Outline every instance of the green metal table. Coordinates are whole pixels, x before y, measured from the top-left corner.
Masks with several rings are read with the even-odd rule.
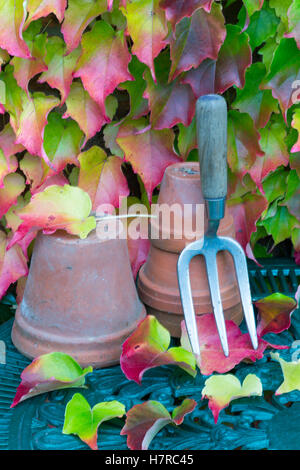
[[[184,423],[179,427],[167,426],[153,439],[150,449],[155,450],[231,450],[238,449],[249,450],[270,449],[283,450],[300,450],[300,390],[275,397],[274,392],[282,381],[280,365],[276,362],[268,360],[269,349],[262,359],[251,365],[242,363],[235,368],[234,373],[241,380],[249,373],[254,373],[261,378],[265,396],[234,400],[229,407],[221,412],[218,423],[214,424],[212,414],[207,405],[207,400],[201,400],[201,393],[206,377],[200,374],[194,379],[178,368],[165,366],[146,372],[141,385],[128,381],[118,366],[95,371],[87,376],[87,389],[74,389],[55,391],[29,399],[10,409],[22,371],[30,362],[15,349],[10,339],[11,335],[12,318],[0,326],[0,340],[4,341],[6,346],[6,364],[0,364],[0,450],[72,450],[87,449],[86,445],[75,436],[62,434],[65,406],[75,392],[80,391],[87,399],[92,407],[100,401],[119,400],[129,409],[134,405],[149,399],[158,400],[171,410],[186,397],[191,397],[199,403],[194,412],[186,416]],[[253,301],[275,292],[280,292],[293,297],[299,284],[300,274],[300,267],[285,259],[275,260],[263,259],[261,268],[249,261],[249,272]],[[100,450],[127,450],[126,437],[119,434],[124,421],[116,419],[102,425],[98,437]],[[292,314],[292,324],[289,330],[277,335],[269,335],[270,342],[290,345],[289,349],[280,352],[288,361],[295,350],[295,341],[300,339],[300,309]]]

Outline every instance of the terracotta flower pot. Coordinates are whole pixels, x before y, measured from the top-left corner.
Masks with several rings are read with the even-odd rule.
[[[103,367],[119,363],[122,344],[145,316],[145,309],[138,297],[131,270],[126,240],[116,239],[99,240],[94,230],[84,241],[60,231],[52,235],[38,235],[36,242],[23,298],[17,310],[12,332],[12,340],[18,350],[27,357],[33,358],[45,353],[59,351],[69,354],[83,366]]]
[[[196,231],[186,232],[181,239],[176,238],[176,231],[180,225],[178,221],[169,228],[166,219],[151,219],[150,230],[154,229],[157,238],[151,238],[151,247],[147,261],[139,272],[138,289],[141,300],[146,304],[148,313],[155,315],[168,329],[175,338],[180,336],[180,324],[183,319],[183,314],[177,278],[177,262],[179,254],[188,243],[203,236],[207,222],[207,217],[203,210],[204,218]],[[191,219],[187,225],[195,228],[195,221],[197,204],[203,204],[204,200],[201,191],[199,163],[180,163],[168,167],[164,175],[158,200],[158,205],[166,203],[170,205],[176,203],[183,207],[184,204],[192,204],[187,215],[187,219]],[[238,324],[242,321],[242,308],[235,273],[233,261],[229,252],[218,252],[217,259],[221,294],[225,318],[231,319]],[[205,262],[202,256],[197,256],[192,261],[190,267],[190,277],[196,314],[203,314],[212,312]],[[227,211],[220,225],[218,234],[235,238],[235,232],[232,218]],[[168,229],[171,235],[169,239],[164,239],[167,235]]]

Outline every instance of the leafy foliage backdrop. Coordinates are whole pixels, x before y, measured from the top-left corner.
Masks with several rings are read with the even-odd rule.
[[[300,263],[300,100],[300,0],[107,0],[0,0],[0,114],[0,288],[0,298],[17,279],[21,286],[28,269],[28,258],[34,237],[41,227],[47,234],[65,226],[70,233],[85,234],[93,225],[88,213],[102,203],[109,203],[118,208],[120,195],[130,202],[143,201],[148,207],[155,198],[166,167],[176,161],[197,159],[194,115],[196,99],[207,92],[225,95],[229,110],[228,118],[229,206],[234,216],[237,236],[249,257],[267,256],[284,242]],[[129,245],[134,274],[145,260],[148,246],[145,241]],[[63,194],[57,190],[64,185]]]

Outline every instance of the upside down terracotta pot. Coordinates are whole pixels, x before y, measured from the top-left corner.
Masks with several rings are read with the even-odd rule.
[[[186,245],[203,236],[207,222],[207,218],[204,208],[204,201],[201,189],[199,164],[193,162],[174,164],[167,168],[162,182],[158,200],[157,217],[150,220],[149,229],[151,241],[151,247],[147,261],[139,272],[138,289],[141,300],[146,304],[147,312],[156,316],[159,320],[171,333],[175,337],[179,337],[181,333],[180,323],[184,319],[180,296],[177,275],[177,262],[180,253]],[[242,307],[232,257],[228,252],[218,252],[217,257],[218,271],[223,309],[225,318],[240,324],[242,319]],[[190,276],[194,305],[196,314],[212,313],[212,308],[205,264],[203,256],[199,255],[194,258],[190,265]],[[163,204],[171,205],[176,204],[183,209],[184,221],[178,219],[180,212],[171,219],[159,217],[158,209]],[[235,238],[235,231],[232,218],[226,210],[225,216],[221,223],[218,231],[219,235]],[[197,209],[200,216],[196,225],[197,215]],[[185,204],[189,206],[184,211]]]
[[[82,366],[103,367],[119,363],[122,344],[145,316],[145,308],[139,300],[131,270],[126,240],[118,239],[99,239],[95,230],[84,241],[61,230],[52,235],[39,234],[36,241],[32,258],[29,275],[22,300],[17,310],[12,332],[13,343],[20,352],[30,358],[54,351],[59,351],[69,354]]]

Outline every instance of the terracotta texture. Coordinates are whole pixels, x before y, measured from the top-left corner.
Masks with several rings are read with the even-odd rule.
[[[131,270],[126,240],[116,239],[99,240],[94,230],[84,241],[61,231],[53,235],[38,235],[36,242],[23,298],[17,310],[12,332],[12,340],[17,349],[26,356],[31,358],[54,351],[59,351],[69,354],[83,366],[103,367],[119,363],[122,344],[145,316],[145,309],[138,297]]]
[[[147,261],[139,272],[138,289],[141,300],[146,304],[148,313],[156,315],[160,322],[168,328],[172,335],[176,337],[180,336],[180,324],[184,317],[182,309],[177,277],[177,262],[179,254],[188,243],[203,236],[207,222],[206,213],[203,217],[202,224],[193,238],[191,233],[186,234],[189,238],[176,239],[176,231],[178,224],[171,225],[171,239],[163,239],[167,234],[168,228],[162,219],[151,219],[150,228],[154,225],[155,232],[160,238],[151,240],[151,247]],[[204,203],[201,191],[199,163],[180,163],[168,167],[165,173],[158,200],[158,205],[166,203],[170,205],[176,203],[182,206],[186,204],[194,204],[190,211],[190,226],[195,228],[194,220],[196,212],[196,204]],[[220,252],[217,256],[218,269],[221,295],[225,318],[230,319],[239,324],[243,318],[242,310],[232,257],[228,252]],[[190,264],[190,276],[195,310],[196,314],[212,313],[212,309],[204,258],[197,255]],[[217,234],[234,238],[235,232],[232,218],[227,211]]]

